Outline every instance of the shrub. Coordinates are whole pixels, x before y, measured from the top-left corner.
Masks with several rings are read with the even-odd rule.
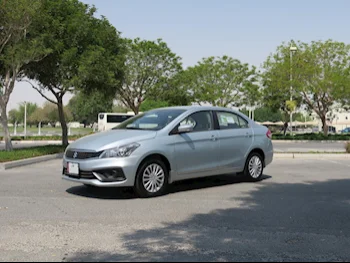
[[[289,134],[288,133],[285,137],[283,134],[273,134],[273,139],[276,140],[302,140],[325,141],[346,141],[350,140],[350,136],[349,135],[335,134],[331,134],[327,136],[326,136],[322,133],[309,133],[307,134],[296,134],[292,136]]]

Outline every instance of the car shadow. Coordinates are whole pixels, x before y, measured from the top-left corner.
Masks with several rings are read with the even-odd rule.
[[[168,191],[165,195],[170,195],[182,192],[192,191],[197,190],[224,186],[243,183],[250,183],[245,177],[233,174],[225,174],[227,175],[222,175],[203,178],[192,179],[176,182],[170,185]],[[82,197],[97,199],[111,199],[120,200],[139,199],[132,188],[98,188],[83,186],[76,186],[68,189],[66,192],[70,194]],[[260,182],[266,180],[270,179],[273,177],[264,174]]]

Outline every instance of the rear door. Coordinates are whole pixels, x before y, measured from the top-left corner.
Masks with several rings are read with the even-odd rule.
[[[218,139],[220,143],[220,159],[219,164],[222,169],[227,169],[231,171],[241,170],[244,167],[246,158],[250,150],[253,143],[253,131],[249,124],[245,119],[234,113],[230,112],[220,111],[216,111],[216,115],[219,127],[218,128]]]

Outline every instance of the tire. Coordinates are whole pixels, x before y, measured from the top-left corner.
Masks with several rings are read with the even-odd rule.
[[[136,177],[135,187],[135,191],[138,196],[142,198],[149,198],[163,195],[166,191],[168,186],[169,171],[163,161],[158,159],[150,159],[141,164]]]
[[[244,172],[243,173],[246,179],[252,182],[257,182],[261,180],[263,175],[264,167],[264,162],[262,156],[258,153],[254,153],[256,152],[252,153],[251,153],[247,159]]]

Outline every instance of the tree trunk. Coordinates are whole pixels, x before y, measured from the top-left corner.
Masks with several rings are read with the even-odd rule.
[[[68,129],[64,113],[63,103],[62,99],[59,99],[57,104],[59,113],[59,119],[61,124],[62,132],[62,145],[65,147],[67,147],[69,143],[68,142]]]
[[[287,132],[288,126],[288,122],[285,122],[284,125],[284,135],[285,137]]]
[[[132,109],[135,115],[138,115],[139,113],[139,111],[140,105],[136,105],[138,106],[133,106]]]
[[[5,146],[5,150],[7,151],[11,151],[13,150],[13,146],[11,140],[11,138],[8,126],[8,120],[6,110],[6,105],[5,107],[1,107],[1,117],[0,117],[3,128],[4,134]]]
[[[321,119],[323,126],[323,131],[325,136],[328,136],[328,132],[329,132],[328,126],[326,120],[326,116],[322,116]]]

